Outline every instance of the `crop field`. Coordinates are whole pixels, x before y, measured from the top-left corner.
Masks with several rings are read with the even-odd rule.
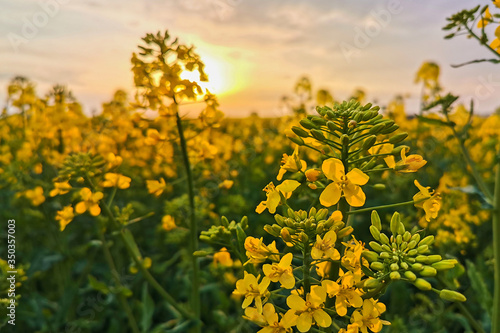
[[[26,75],[13,76],[4,88],[7,101],[0,116],[0,332],[267,333],[319,332],[351,333],[384,332],[500,332],[500,108],[477,111],[475,98],[462,98],[443,85],[442,74],[480,67],[496,75],[500,67],[500,2],[483,1],[443,19],[440,39],[461,40],[487,58],[465,59],[453,68],[428,60],[433,50],[426,50],[410,78],[419,91],[417,112],[410,112],[404,91],[392,91],[392,99],[380,102],[359,88],[343,99],[328,89],[315,89],[314,77],[292,73],[281,104],[287,112],[238,116],[224,114],[224,102],[206,84],[219,81],[195,46],[187,43],[173,30],[146,33],[129,55],[133,91],[117,90],[94,112],[89,112],[67,85],[53,85],[47,92],[38,90],[37,81]],[[477,100],[484,91],[498,98],[498,82],[474,91]]]

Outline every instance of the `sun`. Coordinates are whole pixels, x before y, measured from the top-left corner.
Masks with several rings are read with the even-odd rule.
[[[183,71],[180,75],[181,79],[185,79],[196,82],[199,86],[205,90],[209,90],[212,94],[221,95],[226,94],[232,90],[232,80],[230,76],[229,64],[225,63],[221,60],[208,56],[204,55],[200,58],[205,65],[205,72],[208,77],[208,82],[201,82],[198,71]]]

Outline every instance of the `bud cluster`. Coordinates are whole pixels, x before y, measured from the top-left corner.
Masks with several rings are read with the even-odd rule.
[[[407,132],[393,134],[400,127],[392,120],[384,118],[379,112],[380,107],[370,104],[362,105],[356,100],[336,104],[331,108],[327,106],[317,108],[318,115],[309,115],[300,121],[300,126],[293,126],[292,130],[295,135],[288,138],[300,146],[308,144],[308,140],[315,140],[325,145],[324,152],[337,158],[355,156],[361,157],[372,155],[367,151],[371,148],[386,144],[395,145],[405,140],[408,136]],[[369,161],[352,161],[353,166],[368,170],[376,166],[377,157]],[[398,155],[405,146],[399,146],[386,152],[385,155]]]
[[[303,210],[295,211],[288,209],[285,216],[277,214],[274,215],[276,223],[272,225],[265,225],[264,230],[273,236],[278,237],[283,239],[287,246],[302,249],[303,244],[308,244],[315,241],[317,236],[323,237],[329,231],[333,230],[339,238],[345,237],[352,233],[353,229],[351,226],[346,227],[341,215],[333,214],[328,218],[328,209],[321,209],[317,210],[314,207],[310,209],[309,213]]]
[[[418,232],[411,232],[406,230],[399,213],[395,212],[392,217],[390,223],[390,229],[392,234],[389,238],[386,234],[382,232],[382,225],[378,212],[372,210],[370,232],[375,240],[369,243],[372,251],[364,250],[361,256],[369,262],[369,267],[373,272],[372,279],[365,280],[364,289],[368,291],[374,290],[385,284],[395,280],[404,280],[410,282],[418,288],[425,291],[433,290],[432,285],[424,278],[436,276],[439,271],[443,271],[451,269],[458,263],[455,259],[444,259],[439,255],[431,254],[430,247],[434,241],[434,236],[430,235],[422,239]],[[456,301],[464,301],[465,297],[458,292],[443,290],[438,292],[443,295],[443,299],[450,300],[450,292],[462,296],[454,299]]]
[[[75,153],[77,154],[72,154],[66,157],[64,161],[58,177],[60,180],[77,179],[82,179],[88,177],[92,177],[101,173],[103,168],[106,163],[102,156],[98,155],[94,155],[87,153]]]

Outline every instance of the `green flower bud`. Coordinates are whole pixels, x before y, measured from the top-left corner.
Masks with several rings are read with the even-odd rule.
[[[441,299],[453,302],[464,302],[467,300],[465,296],[462,294],[458,292],[446,289],[444,289],[440,291],[439,295]]]
[[[417,233],[417,234],[412,235],[411,240],[411,241],[415,241],[417,244],[420,240],[420,234]]]
[[[379,229],[378,229],[374,226],[372,224],[369,228],[371,234],[375,240],[379,241],[380,239],[380,233]]]
[[[416,261],[420,263],[427,263],[427,256],[422,255],[418,255],[416,258]]]
[[[288,137],[289,140],[298,145],[301,146],[305,144],[304,140],[300,137]]]
[[[387,259],[391,258],[392,255],[388,252],[382,251],[384,252],[380,252],[380,256],[378,256],[382,259]]]
[[[448,259],[433,263],[432,266],[433,267],[438,271],[448,270],[454,268],[457,262],[457,260],[453,259]]]
[[[285,224],[284,225],[284,220],[283,216],[279,215],[280,214],[275,214],[274,216],[275,220],[278,224],[279,225],[283,227]]]
[[[397,263],[393,263],[390,265],[390,269],[393,271],[395,271],[399,270],[399,265]]]
[[[374,184],[373,187],[374,189],[379,190],[384,190],[386,189],[386,185],[384,184],[380,184],[381,183],[377,184]]]
[[[362,257],[363,257],[370,262],[370,263],[378,260],[379,256],[376,252],[370,251],[363,251],[362,253]]]
[[[308,243],[309,239],[309,238],[306,233],[302,231],[299,235],[299,238],[302,243]]]
[[[418,252],[417,249],[413,249],[409,251],[408,251],[407,255],[411,257],[415,256],[415,254],[416,256]]]
[[[317,140],[319,141],[323,141],[325,140],[325,136],[323,135],[322,131],[315,129],[311,129],[310,132],[313,137]]]
[[[318,117],[315,117],[311,119],[314,124],[318,126],[325,126],[327,122],[324,118],[320,117],[316,116]]]
[[[369,134],[378,134],[381,130],[385,128],[385,124],[384,123],[380,123],[376,125],[371,128],[370,127]]]
[[[399,272],[395,271],[394,271],[392,272],[391,272],[389,276],[391,280],[397,280],[401,279],[401,276]]]
[[[314,217],[316,216],[317,212],[316,208],[314,207],[312,207],[309,212],[308,216],[309,218]]]
[[[430,235],[426,237],[419,242],[419,246],[425,245],[429,246],[430,245],[434,242],[434,236],[432,235]]]
[[[245,230],[246,229],[248,228],[248,218],[247,216],[243,216],[240,222],[241,227]]]
[[[337,237],[339,238],[343,238],[349,235],[353,232],[354,229],[350,226],[349,226],[342,229],[337,232]]]
[[[373,210],[371,214],[371,224],[376,227],[379,231],[382,230],[381,221],[381,220],[376,210]]]
[[[417,243],[415,240],[411,240],[408,244],[408,249],[410,249],[410,250],[414,248],[416,248],[414,247],[418,244]]]
[[[336,126],[334,122],[330,121],[327,122],[327,127],[328,127],[330,131],[334,132],[336,131],[340,131],[340,129]]]
[[[405,145],[401,145],[399,146],[394,148],[391,152],[392,155],[400,155],[402,149],[409,149],[410,147]]]
[[[387,245],[386,244],[382,244],[382,249],[387,252],[391,252],[392,254],[392,249]],[[381,235],[383,235],[382,233]]]
[[[405,262],[401,262],[400,265],[403,270],[407,270],[409,267],[407,263]]]
[[[273,229],[271,225],[265,224],[267,225],[264,225],[263,229],[270,234],[275,237],[278,237],[279,233],[278,233]]]
[[[418,278],[417,277],[412,271],[406,271],[405,270],[404,275],[409,281],[414,281]]]
[[[389,245],[390,243],[389,238],[383,233],[380,234],[380,239],[383,244]]]
[[[340,139],[342,146],[347,146],[349,143],[349,136],[345,134],[343,134]]]
[[[394,132],[399,129],[399,125],[395,124],[392,124],[392,125],[385,128],[381,131],[381,134],[389,134]]]
[[[427,255],[427,259],[426,263],[428,264],[432,264],[442,260],[442,257],[439,255],[429,255],[428,257]]]
[[[229,228],[229,223],[228,219],[224,216],[221,217],[221,222],[224,227]]]
[[[274,237],[279,237],[279,235],[282,229],[282,227],[276,224],[273,224],[272,227],[275,231],[276,233],[277,231],[277,235]]]
[[[369,149],[376,143],[376,139],[377,139],[376,135],[371,135],[373,136],[370,136],[366,139],[364,141],[362,145],[362,149],[364,150],[368,150]]]
[[[399,226],[400,220],[400,216],[398,212],[395,212],[392,217],[390,223],[390,229],[392,233],[395,236],[397,234]]]
[[[309,133],[303,129],[299,127],[295,126],[293,126],[292,129],[293,132],[300,137],[306,138],[309,137]]]
[[[408,246],[408,243],[406,242],[402,242],[401,246],[400,244],[400,248],[403,252]]]
[[[399,246],[402,242],[402,235],[400,234],[399,235],[398,234],[396,238],[396,242]]]
[[[418,271],[417,272],[422,270],[423,269],[423,265],[420,263],[416,263],[412,264],[412,270]]]
[[[424,266],[422,270],[418,273],[422,276],[427,277],[431,277],[436,275],[437,274],[437,270],[434,268],[430,266]]]
[[[385,265],[382,263],[377,261],[370,263],[370,268],[377,271],[381,271],[385,269]]]
[[[325,219],[328,214],[328,209],[321,209],[316,213],[315,217],[317,221],[319,221]]]
[[[395,135],[388,139],[391,144],[396,144],[403,141],[404,140],[408,137],[408,133],[404,132]]]
[[[286,242],[292,242],[292,240],[289,228],[286,228],[286,227],[282,229],[280,233],[281,238]]]
[[[316,229],[316,233],[318,234],[322,234],[324,230],[324,224],[323,222],[319,222],[317,225]]]
[[[405,231],[403,235],[403,239],[405,242],[409,242],[411,238],[411,233],[409,231]]]
[[[413,284],[419,289],[425,291],[427,291],[432,289],[432,285],[427,281],[421,278],[417,278],[414,282]]]
[[[364,288],[369,289],[374,289],[380,286],[380,281],[377,279],[368,279],[364,281]]]
[[[307,129],[313,129],[317,127],[313,122],[308,119],[303,119],[299,121],[299,122],[301,126]],[[293,131],[293,128],[292,129]]]
[[[418,253],[423,254],[427,253],[429,250],[429,249],[428,245],[420,245],[417,249]]]
[[[406,231],[405,228],[404,224],[400,221],[398,227],[398,234],[403,235],[405,232]]]

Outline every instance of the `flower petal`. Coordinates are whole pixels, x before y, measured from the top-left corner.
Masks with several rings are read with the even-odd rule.
[[[323,172],[328,179],[338,182],[345,173],[345,169],[343,164],[341,160],[335,158],[332,158],[325,160],[322,165],[322,168]]]
[[[323,206],[328,207],[337,204],[341,196],[342,191],[337,183],[331,183],[325,188],[320,196],[320,202]]]
[[[357,185],[364,185],[368,182],[369,178],[370,177],[360,170],[356,168],[348,172],[348,174],[346,175],[350,182]]]

